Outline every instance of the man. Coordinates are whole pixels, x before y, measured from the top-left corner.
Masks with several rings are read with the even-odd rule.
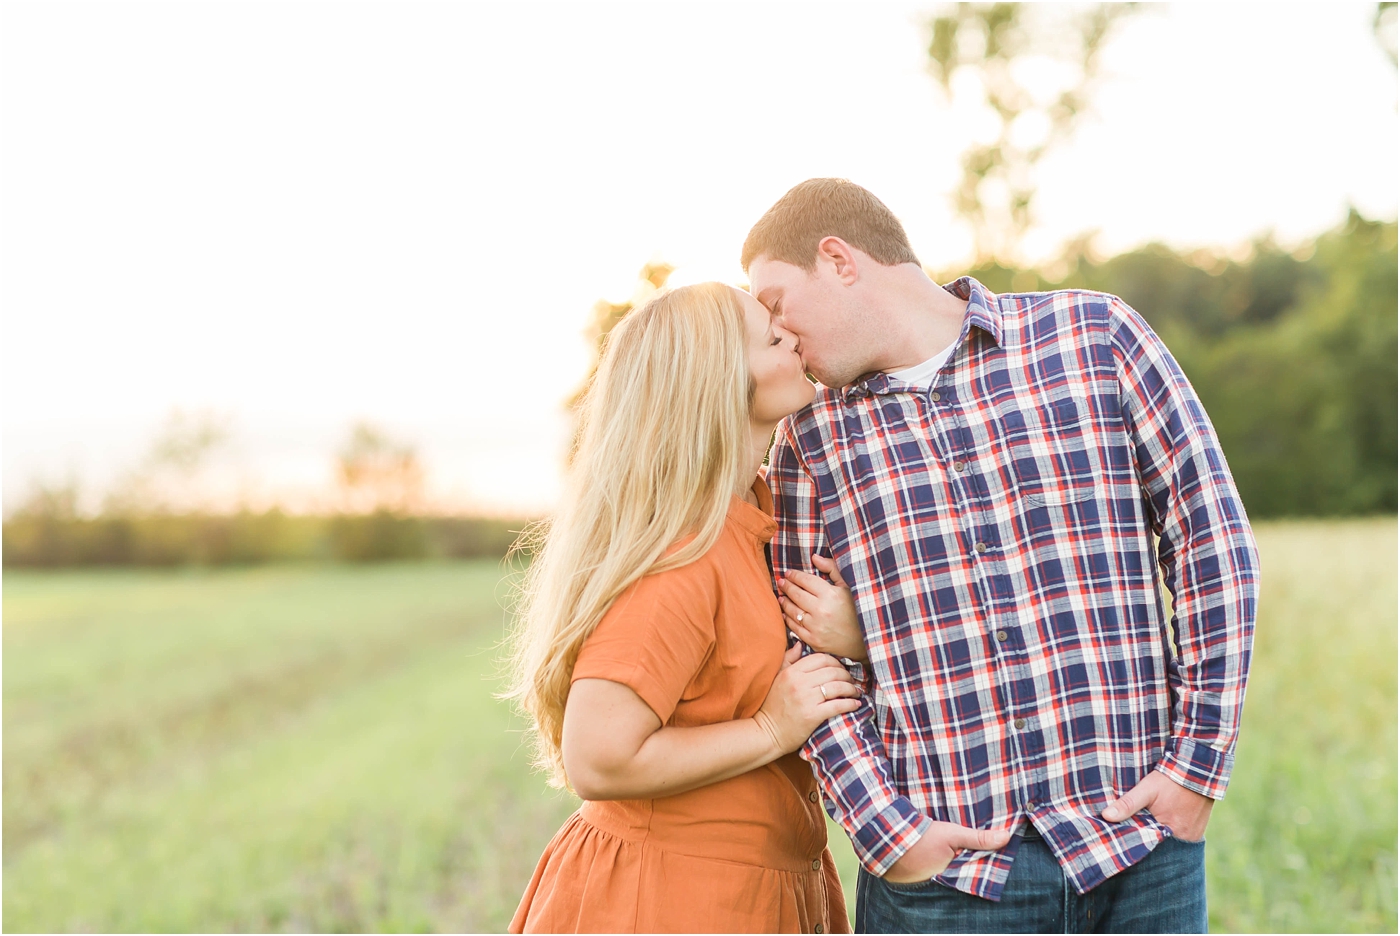
[[[970,277],[941,288],[926,277],[897,218],[869,192],[845,180],[814,179],[794,187],[752,228],[741,255],[754,294],[797,339],[808,370],[823,386],[814,403],[779,426],[768,473],[779,521],[771,555],[778,580],[829,564],[852,591],[868,649],[867,705],[818,729],[806,746],[833,815],[846,829],[861,860],[856,926],[862,932],[1012,931],[1205,932],[1204,838],[1211,807],[1228,783],[1246,682],[1257,596],[1257,555],[1247,520],[1208,416],[1169,352],[1140,316],[1117,297],[1083,291],[995,296]],[[1156,582],[1158,564],[1175,603],[1171,629]]]

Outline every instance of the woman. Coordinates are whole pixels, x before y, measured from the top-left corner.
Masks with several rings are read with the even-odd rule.
[[[826,844],[825,820],[811,768],[794,753],[822,720],[857,709],[859,690],[834,657],[788,651],[783,615],[774,596],[763,549],[774,530],[770,493],[758,472],[775,425],[814,397],[792,335],[775,327],[767,310],[747,294],[719,283],[674,289],[628,315],[612,332],[584,406],[583,429],[563,502],[527,578],[520,624],[512,648],[515,671],[511,692],[532,719],[538,764],[586,801],[549,843],[510,926],[511,932],[849,931],[840,882]]]

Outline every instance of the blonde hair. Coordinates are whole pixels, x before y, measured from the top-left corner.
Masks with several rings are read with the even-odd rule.
[[[520,589],[515,628],[509,642],[510,683],[503,696],[514,701],[530,719],[535,765],[548,772],[551,786],[567,787],[561,748],[564,710],[579,649],[620,594],[643,576],[682,566],[703,556],[717,540],[746,463],[752,386],[747,359],[747,333],[743,305],[731,286],[708,282],[663,293],[626,316],[609,334],[598,370],[582,399],[582,429],[559,508],[551,522],[530,532],[517,545],[541,545]],[[692,533],[693,538],[668,554],[667,550]]]

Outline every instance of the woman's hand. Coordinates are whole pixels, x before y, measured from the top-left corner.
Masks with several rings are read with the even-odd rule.
[[[785,655],[783,664],[762,706],[753,718],[766,732],[779,752],[785,754],[799,749],[817,727],[829,718],[854,711],[859,707],[860,690],[853,682],[847,670],[834,658],[826,654],[816,653],[801,657],[801,645],[794,645]]]
[[[781,584],[780,603],[789,629],[814,650],[860,662],[868,662],[867,649],[860,629],[853,598],[834,560],[814,553],[812,560],[817,569],[830,578],[830,583],[815,575],[800,571],[791,572]]]

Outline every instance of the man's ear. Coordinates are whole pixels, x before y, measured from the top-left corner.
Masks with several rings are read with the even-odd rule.
[[[860,276],[854,250],[841,238],[834,236],[827,236],[820,241],[817,248],[818,261],[830,264],[839,279],[847,286],[854,284]]]

